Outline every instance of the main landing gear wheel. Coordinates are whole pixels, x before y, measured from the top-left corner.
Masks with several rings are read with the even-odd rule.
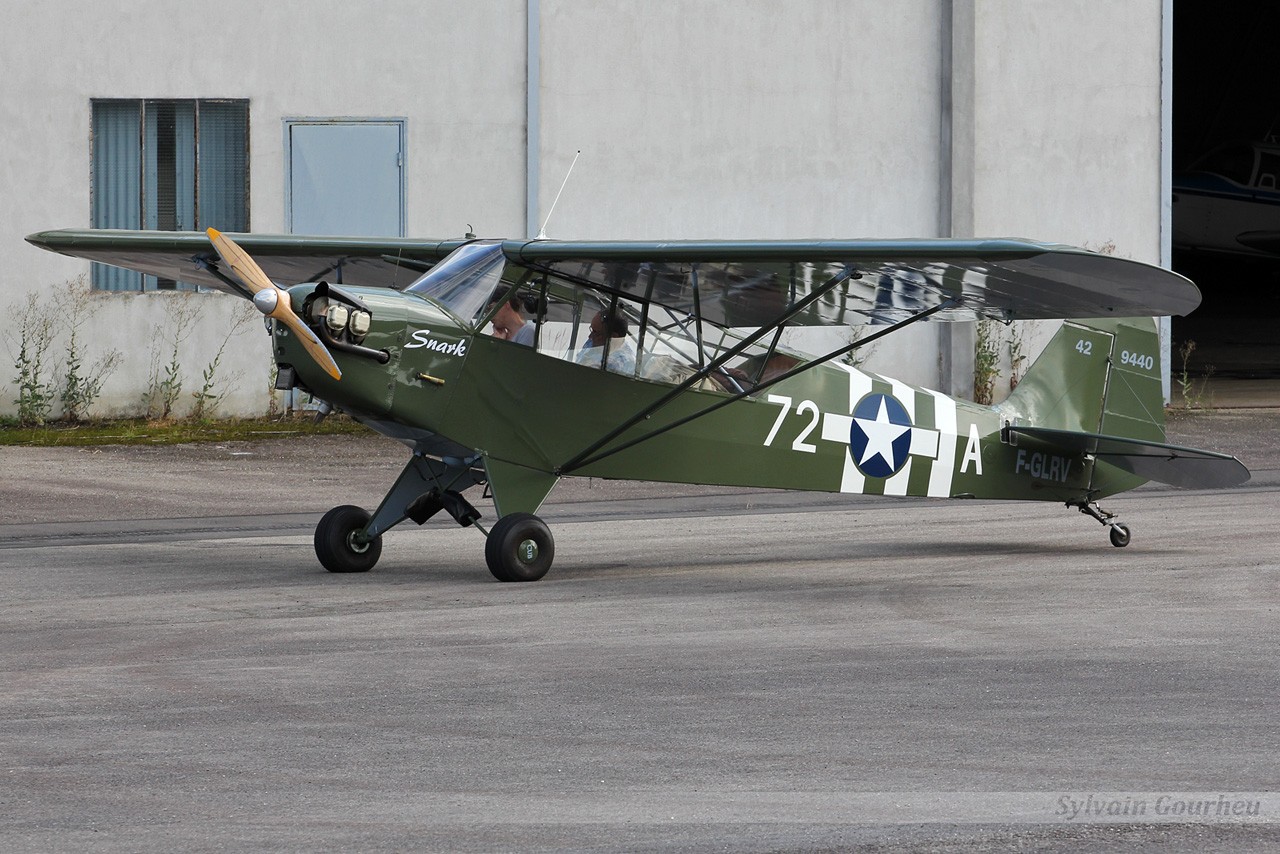
[[[1109,536],[1111,544],[1116,547],[1124,547],[1128,545],[1131,537],[1129,528],[1125,525],[1117,523],[1110,526]]]
[[[366,542],[360,542],[355,535],[366,527],[372,516],[362,508],[350,505],[343,505],[332,509],[322,517],[316,528],[314,538],[315,551],[320,562],[328,571],[336,573],[366,572],[378,562],[381,550],[381,540],[380,536]]]
[[[513,513],[500,518],[489,531],[485,547],[485,558],[491,573],[497,580],[505,582],[536,581],[547,573],[554,557],[554,542],[548,527],[539,517],[528,513]]]

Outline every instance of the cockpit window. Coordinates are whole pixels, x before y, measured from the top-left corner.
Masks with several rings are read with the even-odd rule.
[[[530,284],[538,311],[527,312],[537,323],[536,351],[579,365],[646,381],[674,385],[690,383],[693,390],[727,394],[754,393],[757,386],[766,384],[811,358],[786,346],[785,336],[771,336],[746,346],[742,341],[756,330],[745,315],[739,329],[699,320],[697,313],[637,298],[625,293],[610,294],[580,281],[594,281],[591,261],[574,266],[571,276],[546,273]],[[684,294],[696,287],[696,278],[686,271]],[[713,368],[709,364],[729,356],[723,363]],[[681,293],[673,287],[667,294]]]
[[[457,317],[471,323],[476,323],[499,285],[506,261],[500,241],[483,241],[463,245],[446,257],[405,290],[431,299],[445,307]]]

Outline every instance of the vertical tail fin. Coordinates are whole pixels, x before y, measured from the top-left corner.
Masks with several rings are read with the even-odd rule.
[[[1163,393],[1158,332],[1153,318],[1066,322],[1011,396],[999,408],[1006,421],[1017,422],[1008,433],[1024,436],[1065,455],[1080,455],[1094,461],[1087,491],[1091,499],[1132,488],[1149,479],[1183,487],[1218,487],[1240,485],[1250,478],[1249,470],[1232,456],[1165,444]]]
[[[1164,405],[1158,332],[1154,318],[1127,318],[1117,320],[1066,321],[1001,408],[1008,418],[1024,424],[1158,442],[1164,442]]]

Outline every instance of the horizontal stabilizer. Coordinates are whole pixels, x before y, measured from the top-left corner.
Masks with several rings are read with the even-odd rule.
[[[1042,441],[1072,455],[1089,454],[1101,461],[1146,479],[1184,488],[1219,488],[1241,485],[1250,479],[1250,472],[1239,460],[1230,455],[1160,443],[1082,432],[1026,426],[1009,426],[1008,432]]]

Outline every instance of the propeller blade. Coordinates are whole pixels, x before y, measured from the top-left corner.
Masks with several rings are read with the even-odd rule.
[[[219,256],[254,294],[254,304],[268,316],[282,323],[294,333],[317,364],[336,380],[341,380],[341,372],[331,354],[317,336],[293,311],[288,293],[274,284],[252,257],[230,238],[213,228],[207,228],[207,234]],[[263,292],[266,298],[259,300],[258,295]]]
[[[274,289],[279,290],[251,256],[232,240],[214,228],[207,228],[207,233],[215,249],[224,262],[228,264],[238,277],[254,294],[266,289]]]

